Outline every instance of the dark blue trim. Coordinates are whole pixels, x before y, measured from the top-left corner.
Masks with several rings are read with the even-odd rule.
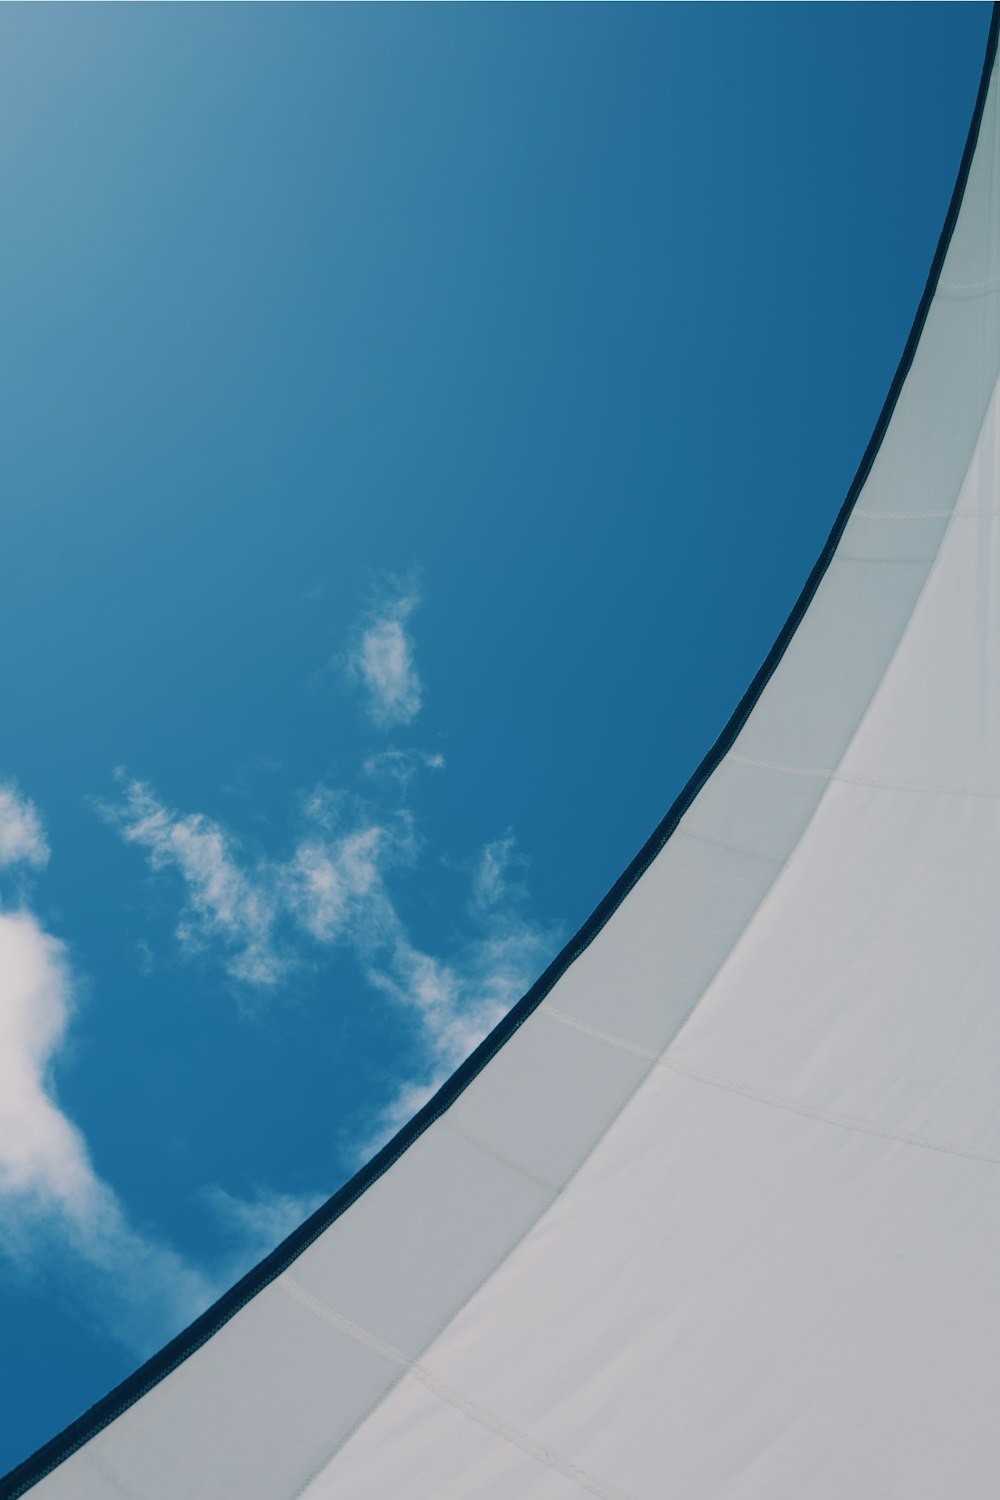
[[[588,947],[673,834],[678,823],[736,739],[805,614],[824,575],[880,447],[917,347],[960,209],[979,132],[1000,32],[1000,0],[995,0],[978,96],[956,184],[917,314],[871,440],[824,547],[781,632],[728,723],[658,827],[601,903],[532,987],[408,1124],[359,1172],[282,1243],[188,1327],[124,1381],[0,1481],[0,1500],[15,1500],[122,1413],[209,1339],[256,1294],[279,1275],[371,1186],[435,1120],[447,1110],[544,999],[573,962]]]

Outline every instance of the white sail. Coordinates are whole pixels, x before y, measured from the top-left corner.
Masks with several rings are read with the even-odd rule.
[[[589,1493],[610,1500],[994,1500],[1000,1489],[1000,552],[1000,131],[994,18],[984,81],[953,204],[911,342],[859,477],[791,622],[715,751],[645,851],[549,974],[390,1150],[184,1336],[0,1486],[6,1500],[29,1490],[41,1500],[565,1500]]]

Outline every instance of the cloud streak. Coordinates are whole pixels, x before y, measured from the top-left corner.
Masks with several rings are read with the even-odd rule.
[[[428,952],[414,942],[390,889],[392,873],[416,865],[422,849],[410,813],[404,809],[382,818],[355,797],[321,788],[305,801],[305,828],[286,859],[250,862],[233,836],[210,819],[170,809],[145,782],[125,781],[120,803],[101,809],[128,842],[144,850],[153,871],[173,870],[184,881],[185,899],[177,934],[183,948],[220,961],[229,975],[260,992],[273,988],[314,950],[337,947],[350,951],[370,988],[419,1018],[422,1053],[415,1072],[377,1120],[365,1144],[378,1144],[462,1060],[520,996],[553,950],[559,933],[526,917],[524,882],[513,877],[526,865],[511,832],[483,847],[473,869],[467,912],[470,930],[454,941],[446,958]]]
[[[356,633],[356,641],[348,653],[346,663],[349,676],[363,687],[369,717],[380,729],[410,724],[422,708],[423,688],[415,663],[413,642],[407,628],[409,617],[421,601],[417,590],[411,586],[396,588],[393,595],[370,612]]]
[[[406,808],[381,818],[355,797],[319,787],[304,805],[304,828],[287,859],[251,862],[227,829],[204,816],[171,810],[144,781],[124,781],[120,802],[99,808],[127,842],[142,848],[153,871],[172,870],[180,876],[186,893],[176,933],[183,949],[221,962],[226,974],[259,993],[274,989],[312,951],[340,947],[352,954],[367,985],[419,1019],[423,1061],[376,1122],[363,1145],[378,1146],[471,1051],[527,988],[558,942],[558,932],[525,916],[525,885],[513,875],[526,864],[510,831],[483,846],[473,869],[468,905],[469,933],[455,941],[447,958],[427,953],[412,938],[390,890],[391,873],[416,863],[422,848]]]
[[[217,823],[201,814],[181,815],[159,801],[147,783],[118,774],[124,792],[119,802],[97,802],[98,813],[118,829],[123,839],[145,851],[153,871],[174,870],[183,882],[186,898],[175,933],[183,948],[194,954],[211,944],[220,944],[226,954],[225,967],[231,978],[258,987],[272,987],[285,978],[291,963],[278,949],[275,932],[280,906],[280,891],[267,866],[248,867],[236,840]]]
[[[228,976],[260,994],[279,985],[299,965],[315,963],[320,951],[337,947],[350,953],[369,987],[418,1019],[418,1046],[410,1077],[373,1122],[364,1149],[374,1149],[457,1066],[525,990],[557,945],[558,929],[531,921],[525,914],[524,860],[511,830],[483,846],[473,867],[466,909],[467,931],[451,938],[445,954],[430,953],[413,939],[392,891],[395,873],[417,865],[422,850],[413,815],[403,806],[388,815],[348,792],[320,786],[303,803],[300,834],[283,858],[251,858],[224,826],[204,815],[173,810],[144,782],[120,775],[122,796],[98,808],[127,842],[143,850],[153,872],[173,871],[183,882],[184,899],[176,934],[184,950],[221,962]],[[422,693],[407,623],[419,600],[415,586],[400,585],[362,620],[345,659],[348,671],[365,691],[368,715],[382,727],[409,722],[420,710]],[[443,757],[418,748],[385,747],[367,756],[361,770],[370,781],[403,793],[419,768],[442,768]]]
[[[517,849],[517,842],[512,830],[508,829],[504,836],[483,846],[473,876],[471,902],[473,911],[481,915],[496,910],[502,903],[523,898],[525,894],[523,882],[511,880],[511,872],[518,868],[523,869],[527,862]]]
[[[21,795],[14,783],[0,783],[0,870],[24,863],[37,870],[44,868],[49,858],[50,851],[37,810],[33,802]]]
[[[559,944],[561,928],[557,925],[543,925],[525,916],[523,887],[501,892],[493,867],[498,856],[494,845],[486,845],[478,862],[469,907],[474,927],[446,961],[422,951],[413,944],[393,908],[387,911],[380,935],[382,942],[367,970],[368,981],[399,1004],[418,1012],[422,1023],[424,1055],[411,1078],[403,1082],[376,1115],[355,1145],[354,1155],[359,1164],[386,1142],[425,1102],[523,994]],[[485,864],[491,881],[491,901],[485,906],[476,887]],[[520,860],[510,832],[500,841],[509,859]]]
[[[362,766],[363,775],[373,780],[391,782],[404,791],[420,769],[441,770],[445,764],[444,756],[440,753],[431,753],[415,748],[403,749],[390,748],[367,755]]]
[[[250,1196],[242,1197],[216,1185],[204,1190],[201,1196],[227,1236],[234,1244],[233,1259],[230,1266],[230,1279],[236,1278],[269,1253],[320,1206],[326,1196],[318,1193],[288,1194],[260,1188]]]

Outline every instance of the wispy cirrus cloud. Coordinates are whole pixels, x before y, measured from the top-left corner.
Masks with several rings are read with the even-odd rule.
[[[324,1195],[319,1193],[292,1194],[282,1193],[266,1188],[257,1188],[250,1196],[241,1196],[216,1185],[204,1189],[201,1196],[233,1246],[230,1276],[236,1278],[271,1251],[319,1207],[324,1200]]]
[[[404,791],[421,768],[436,770],[443,769],[445,764],[444,756],[440,753],[433,753],[415,748],[401,749],[390,748],[368,754],[362,765],[363,774],[373,780],[393,783]]]
[[[410,616],[422,600],[414,582],[401,583],[397,580],[378,604],[372,606],[355,631],[355,639],[346,656],[347,674],[364,688],[368,715],[380,729],[410,724],[422,708],[423,688],[416,666],[413,640],[407,628]]]
[[[474,869],[471,896],[472,909],[481,915],[495,910],[503,903],[522,899],[525,893],[523,882],[512,878],[512,871],[526,869],[527,861],[517,848],[517,841],[512,830],[508,829],[503,836],[484,845]]]
[[[95,802],[98,812],[127,842],[143,850],[153,872],[172,872],[181,879],[183,899],[175,934],[184,952],[220,960],[229,977],[258,991],[275,988],[299,963],[303,935],[322,946],[346,941],[356,947],[371,944],[373,932],[383,926],[384,869],[412,858],[416,847],[410,815],[403,810],[382,821],[367,815],[358,800],[320,788],[305,801],[305,831],[286,859],[250,859],[232,833],[206,815],[182,813],[159,798],[148,783],[118,773],[122,793],[117,800]]]
[[[0,783],[0,870],[23,863],[37,870],[47,865],[50,853],[40,817],[34,803],[20,793],[13,782]]]
[[[331,944],[344,940],[359,951],[377,942],[386,925],[386,894],[384,880],[385,866],[411,859],[416,849],[410,818],[404,813],[392,823],[367,822],[334,835],[315,830],[300,841],[291,860],[283,867],[283,887],[288,910],[295,921],[319,944]]]
[[[524,991],[557,945],[558,929],[526,916],[525,860],[511,830],[482,847],[473,866],[465,913],[467,930],[451,937],[445,954],[434,954],[415,942],[401,914],[393,887],[422,857],[422,841],[410,810],[397,806],[388,814],[346,790],[320,786],[303,801],[298,835],[282,857],[251,858],[235,836],[214,819],[173,809],[146,783],[119,775],[122,795],[98,808],[129,843],[144,850],[152,871],[173,871],[183,882],[184,898],[176,933],[183,948],[220,962],[229,976],[259,993],[277,987],[300,963],[314,963],[321,950],[338,947],[352,955],[369,987],[418,1018],[420,1045],[412,1075],[371,1123],[363,1148],[377,1146],[474,1047]],[[414,583],[397,584],[358,625],[345,665],[366,692],[368,714],[382,727],[409,721],[419,710],[422,695],[407,623],[420,598]],[[441,769],[444,757],[421,749],[387,747],[370,753],[361,766],[367,780],[402,794],[419,768]]]
[[[185,897],[176,931],[180,944],[191,953],[210,945],[225,952],[224,967],[233,979],[258,987],[274,986],[287,975],[291,960],[281,952],[275,933],[282,903],[279,883],[266,863],[250,864],[235,838],[216,822],[200,814],[181,815],[159,800],[148,784],[117,771],[116,776],[123,789],[118,801],[96,801],[95,806],[102,817],[116,827],[125,841],[144,850],[153,871],[174,870],[183,883]]]
[[[374,1114],[354,1146],[358,1163],[368,1158],[412,1116],[520,998],[559,946],[561,925],[539,923],[525,914],[526,892],[523,883],[511,883],[503,877],[506,868],[526,865],[509,830],[501,840],[485,845],[475,866],[468,909],[473,927],[445,959],[428,954],[413,945],[403,925],[387,916],[383,932],[384,944],[366,971],[369,982],[401,1004],[417,1010],[423,1023],[424,1056],[413,1077],[400,1084],[388,1102]]]
[[[337,946],[350,952],[370,987],[419,1018],[423,1057],[416,1077],[406,1082],[367,1132],[364,1148],[380,1142],[463,1059],[524,991],[557,944],[558,928],[534,922],[525,913],[526,894],[522,880],[513,878],[526,865],[511,831],[484,846],[474,866],[467,910],[470,930],[454,940],[446,957],[429,953],[413,940],[391,890],[391,879],[417,863],[422,848],[406,808],[382,817],[349,793],[320,788],[304,801],[304,828],[286,859],[249,861],[232,835],[215,821],[169,808],[146,783],[125,780],[120,801],[101,810],[128,842],[144,850],[153,871],[173,870],[184,881],[185,898],[177,934],[183,949],[216,958],[231,977],[260,991],[274,987],[313,951]]]

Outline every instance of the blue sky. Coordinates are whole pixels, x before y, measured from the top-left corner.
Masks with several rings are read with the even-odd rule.
[[[902,349],[944,217],[975,96],[989,20],[987,5],[834,7],[6,7],[0,10],[0,462],[4,543],[0,563],[0,1471],[17,1461],[124,1375],[339,1184],[543,967],[632,857],[718,733],[784,620],[849,485]]]

